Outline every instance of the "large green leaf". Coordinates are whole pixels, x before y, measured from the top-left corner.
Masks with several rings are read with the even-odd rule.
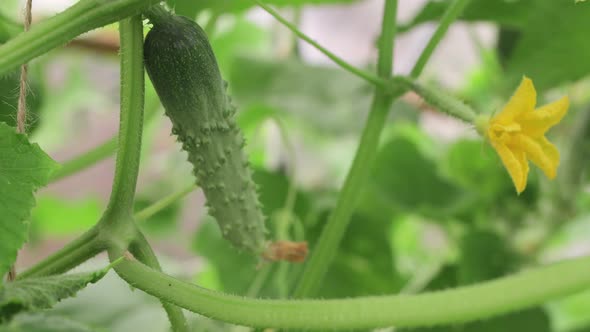
[[[590,73],[590,44],[588,40],[588,31],[590,31],[590,3],[584,3],[576,4],[572,1],[566,0],[556,0],[550,1],[538,0],[533,13],[522,31],[522,35],[507,65],[507,69],[515,85],[523,74],[533,79],[535,86],[538,90],[544,90],[568,82],[582,78]]]
[[[183,15],[194,18],[199,11],[206,9],[210,9],[216,12],[240,12],[257,5],[254,1],[250,0],[201,0],[197,1],[193,0],[167,0],[167,3],[174,8],[177,14]],[[307,4],[319,4],[342,3],[350,3],[358,0],[264,0],[263,2],[270,5],[285,6],[299,6]]]
[[[0,321],[8,321],[16,314],[23,311],[30,311],[50,308],[63,299],[73,296],[79,291],[91,283],[94,283],[101,279],[109,271],[110,267],[91,273],[83,273],[25,279],[7,283],[0,287]]]
[[[97,330],[82,323],[74,321],[64,317],[49,315],[41,313],[36,313],[32,314],[26,313],[28,314],[21,314],[14,317],[11,322],[5,325],[0,325],[0,332],[29,332],[33,331],[38,332],[96,332]]]
[[[4,275],[16,258],[17,251],[27,239],[28,225],[27,221],[30,215],[30,210],[35,205],[34,193],[38,188],[47,184],[50,173],[57,168],[57,164],[35,144],[31,144],[24,135],[17,134],[14,129],[3,123],[0,123],[0,214],[1,218],[0,223],[0,275]]]

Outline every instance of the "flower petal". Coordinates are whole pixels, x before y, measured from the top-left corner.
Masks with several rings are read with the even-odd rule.
[[[535,138],[543,136],[550,128],[560,122],[567,112],[569,105],[569,98],[566,96],[558,100],[549,104],[545,105],[534,111],[519,115],[517,121],[521,123],[523,132],[528,135]]]
[[[558,164],[559,164],[559,153],[556,147],[544,137],[536,140],[524,135],[518,135],[518,144],[520,148],[526,152],[527,158],[540,168],[549,179],[555,178]]]
[[[518,194],[525,190],[529,169],[529,168],[524,151],[510,150],[505,144],[493,141],[490,142],[500,157],[512,180]]]
[[[532,80],[525,76],[523,78],[519,86],[513,95],[500,113],[494,117],[493,121],[495,120],[501,123],[505,124],[513,122],[514,118],[520,114],[534,111],[536,100],[536,92]]]
[[[553,177],[547,176],[551,179],[553,179],[556,175],[560,160],[560,155],[558,150],[556,146],[549,141],[545,136],[540,137],[542,138],[537,139],[537,141],[541,147],[546,156],[549,158],[553,166],[554,171],[553,173]]]

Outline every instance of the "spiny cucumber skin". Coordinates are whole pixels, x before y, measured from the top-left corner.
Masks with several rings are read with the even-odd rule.
[[[267,245],[264,218],[247,158],[243,151],[245,140],[234,119],[235,109],[226,93],[226,84],[221,77],[217,63],[205,33],[196,23],[183,17],[170,15],[166,20],[158,20],[147,35],[144,46],[145,68],[173,125],[173,134],[177,135],[194,168],[194,174],[207,199],[208,212],[216,219],[224,237],[237,247],[261,255]]]

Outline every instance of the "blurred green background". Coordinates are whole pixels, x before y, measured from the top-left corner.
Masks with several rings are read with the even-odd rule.
[[[528,267],[590,253],[590,194],[586,172],[590,158],[590,38],[590,3],[574,4],[574,0],[471,0],[460,21],[452,27],[421,79],[459,96],[482,113],[498,112],[524,74],[534,80],[540,105],[568,93],[573,104],[563,122],[549,133],[560,148],[562,159],[557,180],[549,181],[533,169],[526,191],[519,197],[494,151],[467,126],[436,113],[414,95],[408,93],[393,105],[377,158],[348,231],[318,296],[333,298],[439,290],[496,278]],[[168,0],[177,13],[193,17],[206,28],[235,104],[239,106],[238,121],[249,142],[247,146],[268,220],[268,228],[291,239],[309,241],[311,251],[332,208],[353,156],[373,90],[371,86],[330,63],[246,0]],[[87,34],[77,41],[31,62],[30,137],[58,161],[65,161],[107,140],[116,133],[118,122],[118,69],[116,25]],[[204,208],[202,192],[197,190],[140,224],[162,259],[165,271],[205,287],[248,296],[287,297],[301,270],[301,265],[277,264],[260,266],[258,261],[229,247]],[[28,244],[19,257],[19,269],[31,265],[94,224],[105,206],[111,184],[114,163],[112,157],[80,173],[54,183],[39,193],[31,222],[32,233]],[[282,13],[325,46],[356,65],[372,69],[382,0],[267,0],[268,4],[279,5]],[[50,311],[96,331],[165,331],[169,325],[158,302],[139,291],[133,292],[111,272],[106,278]],[[148,85],[146,103],[147,115],[136,211],[192,183],[191,168],[171,133],[153,89]],[[536,308],[469,324],[410,331],[534,331],[577,332],[590,331],[590,291]],[[399,0],[399,36],[393,71],[407,74],[449,2]],[[13,125],[19,81],[17,73],[0,78],[0,120]],[[20,17],[22,2],[4,0],[0,9],[0,42],[6,40]],[[191,315],[194,331],[245,331],[249,330]],[[35,19],[43,19],[69,3],[33,1]],[[107,259],[101,256],[80,268],[85,270],[104,265]]]

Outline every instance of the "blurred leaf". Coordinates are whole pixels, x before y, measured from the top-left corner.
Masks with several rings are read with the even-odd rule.
[[[254,1],[250,0],[202,0],[198,1],[190,0],[166,0],[169,6],[175,9],[175,13],[193,18],[195,17],[197,13],[205,9],[210,9],[216,12],[240,12],[257,5]],[[283,6],[301,6],[307,4],[320,4],[343,3],[351,3],[357,0],[264,0],[263,2],[270,5]]]
[[[219,280],[220,290],[227,292],[239,294],[244,294],[256,273],[257,258],[248,253],[240,252],[229,244],[222,236],[218,226],[213,217],[207,216],[202,220],[193,243],[193,247],[196,253],[206,259],[208,268],[213,270],[214,272],[206,270],[205,277],[209,278],[211,273],[215,274]],[[217,285],[213,284],[203,285],[201,276],[197,276],[197,283],[205,287],[213,287]]]
[[[485,320],[462,325],[452,326],[446,326],[427,328],[403,329],[399,332],[509,332],[523,331],[530,332],[552,332],[551,323],[547,314],[541,309],[530,309],[523,311],[509,314]]]
[[[396,267],[400,274],[409,279],[423,278],[422,274],[430,274],[434,271],[439,269],[439,275],[441,267],[452,258],[453,249],[444,231],[439,225],[427,221],[416,215],[408,214],[404,214],[393,219],[390,235],[391,240],[392,252],[395,258]]]
[[[440,212],[450,209],[461,193],[458,187],[440,176],[437,168],[436,161],[426,154],[420,146],[429,145],[426,135],[416,130],[411,130],[392,135],[382,146],[375,161],[369,184],[366,190],[374,191],[388,200],[390,205],[398,209],[418,211],[425,213],[431,213],[440,216]]]
[[[543,1],[538,0],[534,10],[522,31],[522,35],[507,65],[507,70],[515,85],[520,78],[525,75],[533,79],[536,88],[540,91],[568,82],[582,78],[590,73],[590,47],[588,40],[588,31],[590,31],[590,5],[586,4],[577,5],[568,0]]]
[[[526,26],[525,20],[534,8],[534,2],[537,0],[515,0],[511,1],[501,0],[471,0],[462,14],[461,19],[467,21],[491,21],[501,25],[513,27],[522,27]],[[443,15],[450,4],[452,0],[444,0],[442,1],[428,1],[422,8],[412,19],[409,23],[405,24],[400,27],[400,31],[406,31],[420,24],[432,21],[438,21]]]
[[[258,128],[264,121],[277,115],[278,109],[263,105],[253,104],[247,108],[242,110],[237,113],[237,122],[243,132],[247,135],[258,129]]]
[[[0,332],[29,332],[33,331],[38,332],[96,332],[97,330],[79,322],[74,321],[64,317],[54,316],[41,313],[36,313],[32,314],[28,313],[26,314],[21,314],[14,317],[9,324],[4,325],[0,325]]]
[[[443,290],[451,288],[457,287],[458,283],[457,280],[457,276],[458,268],[456,264],[444,264],[439,271],[435,278],[434,278],[426,285],[425,290],[428,291],[432,291]]]
[[[141,220],[141,228],[151,234],[160,235],[174,231],[178,223],[179,217],[181,211],[182,201],[178,199],[177,201],[167,206],[145,220]],[[161,192],[162,185],[158,191],[152,191],[155,195],[150,195],[144,192],[136,198],[134,206],[135,213],[152,205],[162,198],[162,190]]]
[[[0,321],[7,321],[14,315],[23,311],[29,311],[50,308],[63,299],[73,296],[80,290],[84,288],[91,283],[95,283],[103,277],[109,271],[110,267],[92,273],[70,274],[54,276],[24,279],[6,283],[0,287]]]
[[[16,127],[16,116],[18,107],[20,74],[20,70],[0,77],[0,121],[5,123],[12,127]],[[39,124],[39,116],[43,98],[43,92],[33,72],[28,77],[28,92],[26,100],[27,112],[27,133],[33,132]]]
[[[363,121],[358,120],[360,115],[365,113],[369,106],[372,89],[368,84],[339,69],[326,67],[312,66],[292,60],[280,62],[273,62],[244,58],[237,58],[232,70],[229,81],[232,94],[240,107],[247,107],[254,104],[268,106],[296,116],[303,123],[314,126],[320,131],[331,133],[358,131],[362,128]]]
[[[461,90],[461,94],[467,102],[482,113],[492,113],[498,111],[506,101],[501,99],[497,92],[504,89],[504,83],[503,70],[501,66],[499,58],[496,51],[489,49],[481,49],[479,53],[481,63],[470,72],[465,79],[464,87]]]
[[[590,330],[590,314],[588,310],[590,306],[590,291],[585,291],[565,298],[550,302],[547,306],[548,311],[551,316],[555,331],[582,332]]]
[[[392,242],[390,230],[394,221],[392,213],[374,213],[365,208],[354,213],[340,245],[336,256],[328,271],[321,289],[317,295],[323,298],[338,298],[358,296],[365,296],[398,293],[404,282],[398,270],[395,241]],[[312,193],[313,202],[319,205],[321,201],[331,201],[331,204],[323,204],[321,213],[317,214],[317,221],[306,221],[306,239],[310,246],[310,251],[313,252],[316,243],[334,206],[336,193]]]
[[[328,271],[321,288],[317,296],[323,298],[337,298],[389,294],[398,292],[403,283],[396,269],[393,253],[388,232],[391,222],[389,216],[385,215],[377,219],[358,213],[352,216],[350,224],[347,229],[336,256]],[[310,250],[314,251],[314,246],[331,211],[329,209],[320,215],[320,221],[311,229],[306,229],[306,238],[310,244]]]
[[[507,239],[501,237],[497,234],[490,231],[478,230],[469,230],[462,238],[460,242],[461,256],[459,264],[458,276],[458,280],[461,285],[475,283],[501,277],[514,271],[517,265],[518,258],[513,250],[510,249]]]
[[[22,27],[17,23],[6,16],[2,13],[0,13],[0,44],[5,42],[14,36],[22,31]]]
[[[549,316],[546,311],[540,308],[535,308],[522,311],[494,317],[486,320],[482,320],[464,324],[460,324],[449,326],[440,326],[428,328],[400,329],[400,332],[507,332],[518,331],[551,332],[551,322]],[[465,274],[458,265],[444,265],[437,276],[430,282],[426,288],[427,291],[434,291],[443,290],[456,287],[462,284],[459,279]],[[486,267],[483,268],[488,271],[481,274],[470,276],[478,278],[482,277],[487,278],[491,276],[491,270]],[[482,266],[486,264],[484,260],[472,266]],[[464,245],[463,250],[468,250]],[[470,238],[475,241],[475,237]]]
[[[260,187],[259,192],[259,198],[263,206],[263,213],[268,216],[274,212],[284,207],[287,198],[287,194],[289,186],[289,181],[287,177],[279,171],[274,172],[258,169],[254,170],[253,178],[254,182]],[[300,217],[305,217],[310,208],[310,199],[306,193],[299,191],[298,190],[293,213]]]
[[[28,221],[31,210],[35,204],[34,194],[37,189],[47,184],[50,173],[59,166],[37,145],[29,143],[26,136],[16,133],[14,129],[0,122],[0,214],[1,218],[0,223],[0,276],[4,275],[15,260],[17,252],[27,239],[28,229]]]
[[[32,211],[31,219],[33,229],[43,234],[55,236],[65,236],[74,234],[86,230],[97,222],[101,215],[103,206],[99,199],[91,198],[84,198],[72,200],[68,200],[54,196],[43,195],[38,198],[37,206]]]
[[[513,192],[513,187],[508,175],[494,152],[484,140],[478,140],[462,139],[452,144],[448,149],[442,160],[442,167],[443,171],[449,178],[469,191],[474,195],[486,198],[498,197],[500,193],[507,194]]]
[[[258,57],[268,53],[272,50],[272,36],[270,31],[262,28],[244,17],[237,17],[235,21],[227,28],[221,29],[210,37],[211,44],[223,76],[228,78],[232,71],[232,67],[237,56],[247,56]]]

